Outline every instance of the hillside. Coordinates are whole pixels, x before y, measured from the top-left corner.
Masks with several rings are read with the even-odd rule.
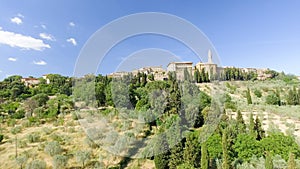
[[[270,153],[274,164],[279,168],[284,168],[289,165],[291,160],[295,160],[295,165],[300,166],[300,149],[297,143],[300,138],[300,103],[298,95],[300,82],[295,79],[274,79],[263,81],[228,81],[205,83],[198,83],[196,89],[193,83],[178,83],[174,81],[153,81],[138,77],[127,85],[113,81],[103,76],[96,77],[96,105],[88,99],[84,100],[84,92],[71,94],[70,78],[55,75],[49,84],[43,83],[28,87],[22,85],[16,76],[1,82],[2,89],[1,114],[1,133],[4,137],[0,144],[0,168],[32,168],[37,165],[38,168],[163,168],[167,166],[171,168],[198,168],[205,165],[204,151],[208,153],[206,159],[210,168],[218,168],[222,165],[232,165],[236,168],[243,168],[248,167],[261,168],[265,167],[265,158],[270,158],[264,153]],[[220,111],[218,124],[213,128],[209,122],[216,112],[213,111]],[[223,102],[224,110],[214,108],[214,98],[220,98]],[[204,141],[199,141],[203,137],[210,127],[214,129]],[[156,120],[149,120],[147,113],[154,112]],[[129,96],[123,93],[125,88],[130,90]],[[135,110],[128,108],[128,99]],[[17,87],[23,91],[6,93],[8,91],[15,91]],[[83,86],[77,86],[83,91],[89,90]],[[101,129],[89,127],[95,123]],[[144,144],[137,146],[137,143],[144,140]],[[255,147],[245,147],[244,143],[249,144]],[[74,103],[72,102],[75,95],[78,100]],[[163,133],[167,137],[157,137]],[[121,142],[131,137],[133,140]],[[207,150],[203,150],[204,145],[208,146]],[[131,157],[141,157],[145,158],[136,159]],[[279,143],[276,139],[285,141]],[[177,141],[182,137],[184,141]],[[229,160],[226,164],[223,159]],[[238,115],[241,111],[242,118]],[[169,130],[175,130],[174,134]],[[236,165],[232,164],[239,160]],[[293,96],[297,96],[295,101]],[[183,119],[187,121],[183,124]],[[228,159],[223,156],[228,155]]]

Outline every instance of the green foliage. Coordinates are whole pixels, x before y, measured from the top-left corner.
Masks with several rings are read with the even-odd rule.
[[[237,123],[237,131],[240,133],[244,133],[246,130],[246,125],[243,118],[242,114],[240,110],[238,110],[236,119]]]
[[[158,169],[167,169],[169,168],[169,164],[170,156],[169,146],[167,142],[166,138],[164,134],[161,135],[161,136],[157,138],[155,145],[155,152],[157,153],[154,158],[155,167]]]
[[[2,134],[0,134],[0,143],[3,141],[4,137],[4,135]]]
[[[31,143],[39,142],[40,140],[40,134],[35,132],[33,133],[31,133],[27,135],[28,142]]]
[[[37,101],[38,105],[38,106],[42,106],[46,104],[46,103],[49,99],[48,95],[43,93],[39,93],[41,94],[37,94],[30,98],[33,100]]]
[[[225,103],[224,101],[225,105],[226,110],[227,109],[231,109],[232,111],[236,111],[237,110],[236,103],[233,102],[231,96],[230,95],[226,93],[224,96]]]
[[[219,133],[215,133],[209,137],[206,142],[209,156],[210,159],[216,159],[221,158],[222,154],[222,146],[221,141],[222,143],[222,138]]]
[[[208,164],[208,159],[209,161],[208,156],[208,152],[206,143],[204,142],[201,147],[201,169],[208,169],[209,165]]]
[[[222,80],[253,80],[257,79],[257,73],[251,71],[249,72],[245,72],[238,68],[232,67],[234,68],[226,68],[225,67],[224,72],[221,77]]]
[[[171,148],[170,152],[170,156],[169,165],[170,169],[174,169],[182,163],[183,155],[183,147],[184,149],[183,143],[184,145],[183,141],[181,141],[176,144],[176,145]]]
[[[266,99],[266,103],[272,105],[279,105],[280,107],[281,103],[280,94],[279,92],[272,92],[268,95],[267,95]]]
[[[262,156],[263,152],[258,141],[257,142],[256,138],[251,135],[247,134],[243,133],[245,134],[239,134],[236,139],[235,142],[234,146],[234,150],[238,153],[238,157],[244,161],[248,161],[249,162],[252,157],[255,156],[259,157]]]
[[[277,154],[287,161],[289,157],[289,153],[292,152],[297,157],[299,157],[300,155],[300,150],[299,146],[296,142],[294,138],[290,136],[286,136],[282,133],[271,133],[271,134],[264,138],[260,141],[261,147],[263,147],[265,151],[268,151],[273,155]]]
[[[230,164],[229,157],[230,159],[228,152],[228,147],[227,138],[228,140],[227,136],[227,132],[228,131],[224,130],[222,136],[222,154],[223,152],[222,157],[222,169],[228,169],[230,168]]]
[[[252,100],[250,92],[250,90],[248,87],[246,93],[247,102],[248,104],[252,104]]]
[[[288,165],[287,169],[296,169],[295,155],[292,153],[291,154],[290,152],[288,161]]]
[[[292,90],[291,88],[288,92],[287,98],[286,98],[288,106],[289,105],[299,105],[300,103],[300,90],[299,88],[297,92],[295,85]]]
[[[194,169],[196,168],[192,165],[187,163],[184,163],[182,164],[178,166],[177,165],[177,169]]]
[[[29,158],[25,155],[19,155],[16,159],[16,164],[17,162],[18,166],[20,166],[21,169],[24,167],[28,159]]]
[[[266,152],[266,153],[265,168],[268,169],[273,169],[274,168],[272,156],[270,152]]]
[[[258,98],[261,98],[262,96],[262,92],[260,90],[256,89],[255,88],[254,93]]]
[[[55,155],[53,158],[53,168],[56,169],[62,169],[67,168],[68,161],[68,157],[67,157],[63,155]]]
[[[198,137],[196,132],[192,132],[194,133],[190,133],[186,138],[185,146],[184,150],[184,154],[183,155],[185,163],[190,164],[190,165],[195,167],[199,167],[200,163],[200,159],[201,153],[200,155],[201,149],[199,142]]]
[[[91,157],[91,153],[90,151],[80,150],[76,152],[75,155],[76,161],[82,165],[82,168],[84,168],[86,164],[87,164]]]
[[[260,140],[265,137],[265,131],[263,130],[261,122],[259,118],[258,117],[257,115],[256,117],[254,126],[254,130],[256,133],[256,139],[259,140]]]
[[[33,160],[29,163],[26,165],[26,169],[46,169],[46,162],[45,162],[41,160],[36,159],[34,160]]]
[[[48,142],[45,147],[44,150],[45,152],[51,156],[54,156],[60,154],[62,151],[62,149],[60,145],[57,141],[52,141],[54,142]]]

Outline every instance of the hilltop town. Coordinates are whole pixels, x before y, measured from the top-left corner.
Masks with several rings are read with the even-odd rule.
[[[252,74],[255,76],[252,78],[259,80],[265,80],[273,76],[274,72],[267,68],[237,68],[233,66],[229,66],[223,67],[213,62],[213,58],[211,50],[208,50],[208,62],[199,62],[195,64],[192,62],[187,61],[179,62],[172,62],[168,64],[166,70],[161,66],[151,66],[133,70],[130,72],[123,71],[111,73],[107,76],[114,78],[119,78],[131,74],[135,76],[139,73],[143,73],[147,75],[153,75],[155,80],[166,80],[169,73],[175,73],[177,80],[186,80],[188,75],[192,79],[196,80],[195,73],[202,72],[206,74],[209,80],[231,80],[225,77],[228,71],[235,70],[239,74]],[[240,75],[235,75],[238,76]]]

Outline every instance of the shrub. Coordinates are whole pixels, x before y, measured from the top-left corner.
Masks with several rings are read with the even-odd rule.
[[[263,97],[262,96],[262,94],[260,90],[256,89],[255,91],[254,89],[254,94],[259,98]]]
[[[14,134],[20,133],[22,131],[22,127],[20,126],[15,126],[17,127],[13,127],[11,130],[11,133]]]
[[[26,165],[26,169],[46,169],[46,162],[45,162],[41,160],[37,160],[37,159],[32,161]]]
[[[60,145],[57,141],[55,141],[47,143],[44,149],[45,152],[51,156],[57,155],[58,154],[62,152],[62,149]]]
[[[279,105],[280,106],[281,105],[281,101],[279,96],[276,94],[272,92],[272,93],[267,96],[266,99],[266,103],[272,105]]]
[[[68,158],[66,156],[62,155],[55,155],[53,158],[53,168],[56,169],[62,169],[66,168],[68,162]]]
[[[76,161],[82,165],[82,168],[84,168],[86,163],[90,160],[91,154],[89,151],[77,151],[75,155]]]
[[[39,133],[31,133],[27,135],[28,142],[31,143],[39,142],[40,141],[40,137]]]

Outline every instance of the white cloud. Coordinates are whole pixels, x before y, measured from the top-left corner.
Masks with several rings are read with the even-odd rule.
[[[1,73],[4,71],[0,70],[0,74]]]
[[[14,17],[10,19],[12,23],[16,23],[15,24],[19,25],[23,23],[22,19],[19,17]]]
[[[69,22],[69,26],[74,27],[76,26],[74,22]]]
[[[41,33],[38,35],[43,39],[45,39],[51,41],[55,41],[54,35],[53,37],[51,34]]]
[[[40,65],[46,65],[47,63],[45,61],[41,60],[39,61],[33,61],[33,64]]]
[[[2,27],[0,27],[0,30],[2,30]]]
[[[13,62],[17,61],[17,58],[9,57],[8,60]]]
[[[75,47],[77,44],[77,43],[75,39],[74,38],[70,38],[65,41],[72,43]]]
[[[0,30],[0,44],[4,44],[8,45],[12,47],[18,47],[22,49],[32,50],[36,50],[40,51],[46,48],[51,48],[50,45],[44,43],[43,40],[34,38],[30,36],[26,36],[21,34],[17,34],[17,33]]]

